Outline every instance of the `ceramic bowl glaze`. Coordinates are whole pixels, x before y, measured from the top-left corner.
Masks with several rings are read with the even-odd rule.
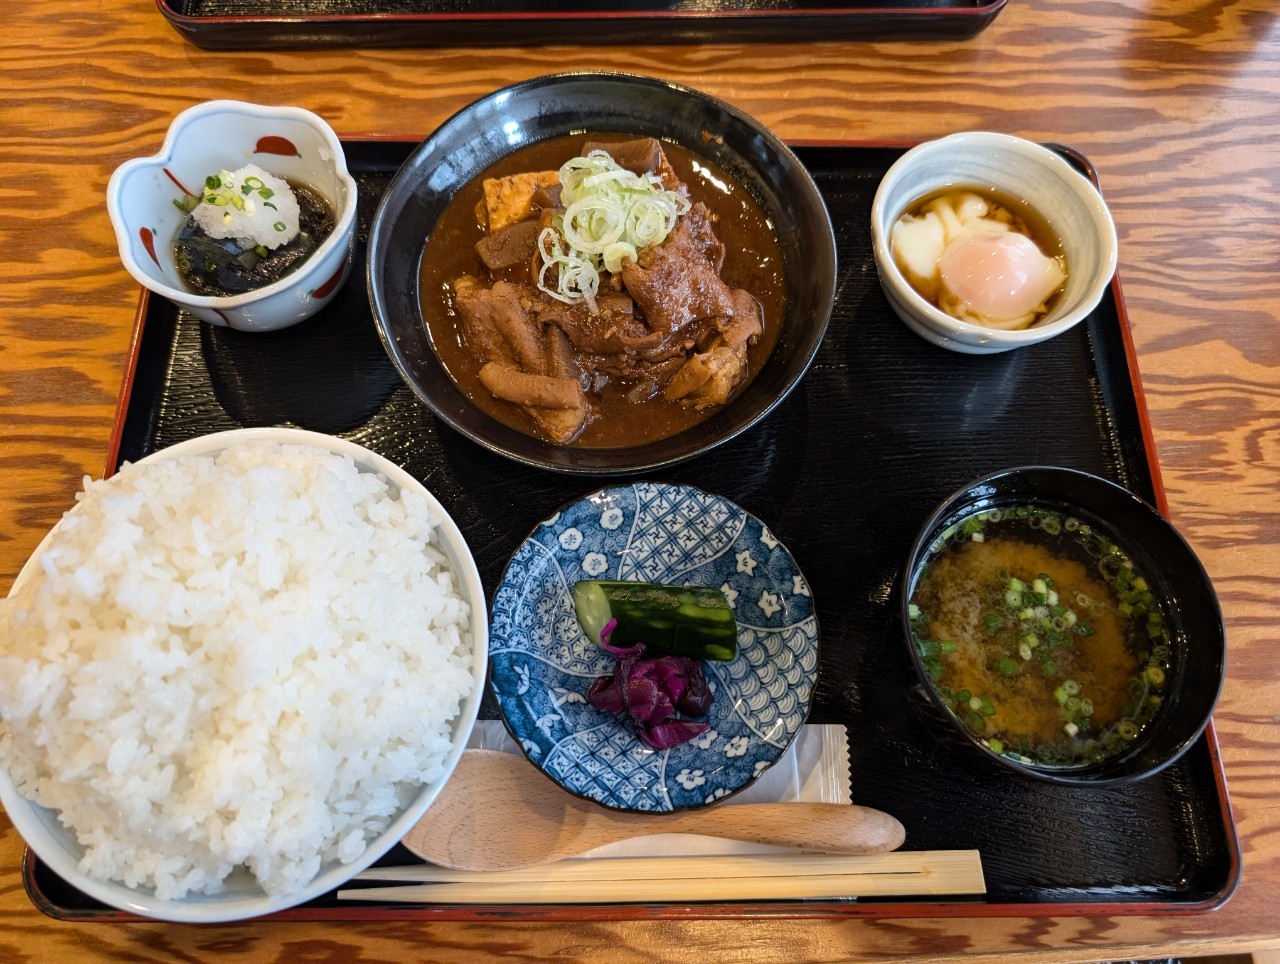
[[[346,279],[353,263],[357,186],[347,169],[341,144],[328,124],[311,112],[293,107],[272,107],[223,100],[202,103],[177,115],[158,154],[125,162],[113,174],[108,184],[107,203],[123,265],[140,284],[212,324],[250,331],[267,331],[287,327],[310,317],[327,304]],[[202,189],[206,178],[222,169],[235,170],[250,162],[291,183],[307,185],[327,200],[334,214],[334,230],[301,266],[270,285],[232,297],[197,295],[186,288],[173,260],[173,241],[187,216],[173,202]]]
[[[174,457],[215,454],[232,445],[273,443],[306,446],[351,458],[361,471],[379,473],[395,489],[412,491],[425,500],[440,521],[435,530],[439,546],[455,576],[455,584],[471,610],[468,659],[472,687],[453,722],[449,748],[440,778],[413,791],[383,832],[369,841],[363,853],[350,863],[334,859],[320,866],[315,877],[304,888],[286,895],[269,896],[243,866],[232,871],[221,894],[188,894],[182,899],[160,900],[151,888],[132,888],[117,880],[102,880],[82,872],[78,864],[85,853],[74,832],[60,822],[58,814],[19,794],[9,774],[0,768],[0,803],[32,851],[61,878],[89,897],[120,910],[162,920],[195,923],[223,922],[258,917],[301,904],[334,890],[386,853],[418,821],[444,785],[465,748],[477,717],[486,673],[488,625],[484,591],[473,557],[460,530],[432,494],[415,478],[394,463],[348,440],[292,428],[255,428],[226,431],[191,439],[154,453],[137,464]],[[45,539],[19,574],[15,587],[36,576]]]
[[[808,585],[790,554],[761,521],[732,503],[688,486],[640,483],[599,490],[541,523],[515,553],[494,598],[490,643],[490,677],[506,727],[535,765],[571,793],[619,810],[665,812],[706,806],[751,784],[784,753],[808,715],[818,664],[818,628]],[[593,679],[612,673],[616,661],[587,638],[576,621],[571,592],[579,579],[613,579],[722,588],[736,612],[739,652],[732,662],[702,662],[715,699],[705,719],[711,728],[699,737],[668,750],[655,750],[643,743],[627,725],[587,704],[586,693]]]
[[[498,91],[471,104],[443,124],[406,161],[385,194],[370,231],[368,270],[370,301],[386,350],[406,383],[447,424],[484,447],[523,463],[569,473],[616,474],[646,470],[691,458],[746,431],[782,401],[807,370],[823,338],[834,301],[836,258],[832,225],[816,185],[794,154],[761,124],[731,106],[702,93],[652,78],[606,73],[543,76]],[[557,136],[586,132],[615,131],[670,140],[714,162],[744,185],[773,224],[783,256],[787,306],[777,344],[756,377],[715,414],[678,435],[640,446],[592,449],[553,445],[504,425],[478,408],[458,389],[435,354],[423,317],[418,278],[427,236],[454,193],[496,161],[522,146]]]
[[[1136,781],[1155,774],[1180,757],[1206,729],[1225,677],[1226,647],[1222,614],[1210,579],[1186,541],[1159,512],[1119,485],[1087,473],[1063,468],[1023,467],[1000,471],[968,483],[943,501],[922,527],[910,551],[899,588],[902,626],[911,626],[908,608],[925,564],[939,540],[965,538],[961,522],[978,514],[1030,505],[1046,507],[1092,528],[1131,558],[1135,570],[1146,578],[1161,606],[1168,638],[1168,656],[1160,661],[1165,680],[1160,708],[1132,742],[1099,762],[1067,766],[1049,766],[994,751],[987,742],[973,735],[936,690],[922,654],[908,627],[904,635],[922,683],[934,705],[975,750],[1015,772],[1058,783],[1097,786]]]
[[[991,354],[1041,342],[1066,331],[1086,318],[1101,300],[1115,272],[1118,256],[1116,231],[1106,204],[1091,183],[1062,157],[1045,147],[1010,135],[987,132],[964,132],[922,144],[904,154],[885,174],[874,198],[872,212],[873,251],[881,286],[893,311],[908,327],[935,345],[962,353]],[[1066,287],[1047,315],[1029,328],[1015,331],[997,330],[955,319],[919,295],[905,278],[891,254],[889,239],[894,222],[916,201],[946,188],[968,186],[992,189],[1017,197],[1040,214],[1061,241],[1067,268]]]

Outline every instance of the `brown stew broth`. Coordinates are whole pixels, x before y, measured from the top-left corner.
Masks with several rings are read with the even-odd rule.
[[[540,436],[531,417],[520,406],[496,398],[479,382],[478,373],[484,362],[463,344],[461,321],[453,305],[452,282],[463,275],[528,283],[530,271],[522,264],[502,272],[491,272],[482,263],[473,246],[485,233],[476,213],[483,200],[483,181],[523,172],[554,170],[579,153],[588,140],[611,143],[634,139],[632,134],[586,132],[576,135],[553,138],[522,148],[492,165],[458,191],[431,230],[424,253],[420,277],[422,309],[429,333],[440,361],[466,397],[489,415],[525,434]],[[706,204],[715,219],[715,234],[727,249],[722,277],[728,286],[749,291],[763,306],[764,334],[748,351],[748,371],[735,397],[758,372],[778,339],[785,303],[783,261],[774,231],[757,203],[742,185],[709,161],[677,145],[663,141],[663,149],[673,169],[688,188],[691,200]],[[638,445],[675,435],[719,411],[718,407],[700,411],[659,396],[637,403],[625,397],[629,384],[612,378],[599,391],[590,394],[594,417],[571,445],[587,448],[606,448]]]

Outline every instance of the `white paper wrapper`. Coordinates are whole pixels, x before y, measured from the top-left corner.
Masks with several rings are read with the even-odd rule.
[[[796,802],[850,804],[850,770],[845,727],[837,724],[805,724],[785,754],[751,786],[723,802],[724,806],[755,803]],[[789,848],[767,846],[696,835],[659,834],[614,843],[590,852],[586,859],[595,858],[724,855],[795,852]],[[479,721],[473,732],[467,747],[519,754],[519,749],[500,721]]]

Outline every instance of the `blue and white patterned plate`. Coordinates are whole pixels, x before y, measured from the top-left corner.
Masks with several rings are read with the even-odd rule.
[[[490,636],[490,677],[505,724],[533,763],[570,792],[612,808],[634,811],[673,811],[706,805],[749,786],[784,753],[808,715],[818,664],[818,629],[808,585],[792,558],[762,522],[729,501],[688,486],[638,483],[601,489],[540,524],[513,556],[494,599]],[[613,672],[614,660],[586,638],[576,620],[570,592],[579,579],[613,579],[722,588],[736,612],[739,652],[733,662],[703,662],[715,699],[704,720],[711,728],[692,741],[661,752],[648,747],[623,723],[587,704],[586,693],[593,679]]]

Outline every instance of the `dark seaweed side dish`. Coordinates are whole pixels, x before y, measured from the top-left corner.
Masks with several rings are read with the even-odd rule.
[[[1161,706],[1170,656],[1170,640],[1161,601],[1127,554],[1099,529],[1082,520],[1045,507],[1026,505],[984,510],[945,530],[931,547],[908,606],[913,642],[939,696],[968,731],[993,751],[1023,763],[1054,767],[1088,766],[1118,754],[1134,742]]]
[[[299,204],[299,233],[293,240],[273,250],[236,239],[217,239],[209,236],[189,214],[174,242],[175,263],[186,286],[195,294],[219,297],[235,296],[270,285],[295,270],[310,257],[334,229],[334,214],[326,199],[311,188],[290,183]]]

